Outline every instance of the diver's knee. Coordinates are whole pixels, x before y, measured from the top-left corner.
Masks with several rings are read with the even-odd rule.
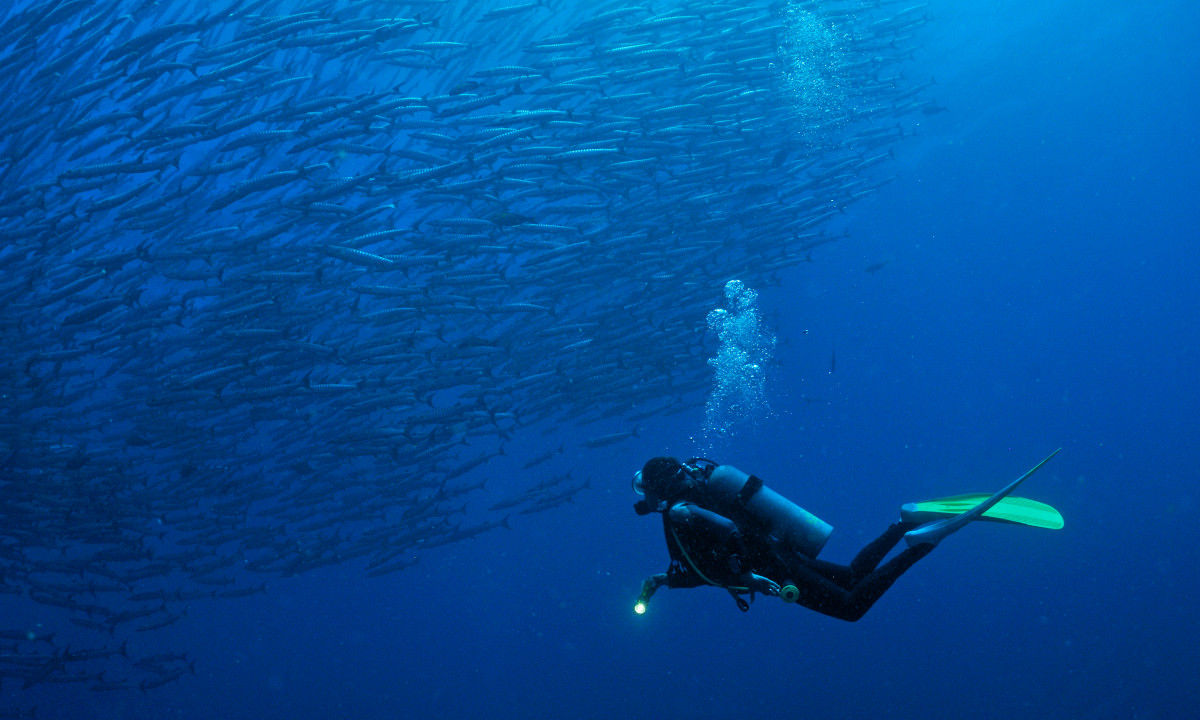
[[[843,608],[836,617],[842,620],[853,623],[864,617],[868,609],[869,608]]]

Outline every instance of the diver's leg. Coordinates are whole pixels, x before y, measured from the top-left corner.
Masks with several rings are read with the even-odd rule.
[[[935,546],[929,543],[908,548],[889,561],[860,580],[850,592],[846,605],[848,616],[842,618],[852,621],[861,618],[901,575],[932,550]]]
[[[851,592],[806,563],[802,564],[792,564],[789,568],[790,575],[788,579],[797,589],[796,603],[826,615],[841,619],[849,619],[853,611],[851,600]]]
[[[799,566],[811,570],[821,577],[848,591],[853,589],[868,575],[875,570],[884,557],[897,545],[906,532],[918,526],[919,523],[902,521],[893,524],[880,536],[871,542],[859,552],[848,566],[814,558],[789,550],[783,559],[790,570]]]
[[[784,564],[790,571],[798,567],[806,568],[822,578],[845,590],[851,590],[859,578],[851,567],[810,557],[788,550],[784,559]]]
[[[896,546],[906,532],[919,526],[919,523],[901,521],[891,525],[883,534],[864,547],[851,562],[849,567],[856,581],[864,577],[876,569],[885,556]]]

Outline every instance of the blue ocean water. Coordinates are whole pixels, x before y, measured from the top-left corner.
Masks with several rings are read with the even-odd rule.
[[[837,528],[822,556],[843,562],[884,528],[906,500],[998,488],[1059,446],[1064,450],[1021,490],[1062,510],[1067,526],[1058,532],[978,523],[951,538],[904,576],[860,622],[848,624],[760,597],[744,615],[720,589],[661,590],[642,617],[631,612],[642,579],[668,563],[658,520],[633,514],[629,476],[651,455],[694,453],[705,423],[702,401],[639,418],[517,429],[487,467],[484,506],[567,470],[590,484],[561,506],[510,518],[508,527],[422,551],[414,566],[373,579],[352,558],[284,576],[238,572],[239,586],[266,582],[265,593],[172,605],[185,617],[154,632],[126,633],[137,656],[186,652],[187,673],[159,689],[95,691],[85,683],[0,681],[0,707],[37,708],[36,717],[138,718],[383,717],[726,718],[779,713],[823,717],[1188,718],[1199,700],[1192,597],[1198,591],[1195,480],[1200,330],[1196,284],[1200,144],[1196,138],[1200,12],[1191,3],[955,3],[931,0],[902,73],[946,111],[908,117],[882,173],[895,178],[824,222],[840,238],[755,288],[765,322],[777,340],[767,374],[770,414],[721,444],[717,459],[750,470]],[[11,627],[61,627],[67,610],[5,595]],[[688,334],[660,338],[703,357],[713,350],[700,312]],[[727,278],[716,270],[683,278],[710,284],[713,307]],[[561,444],[569,449],[527,470],[522,461]],[[637,428],[633,438],[587,446],[599,436]],[[671,286],[642,301],[669,306]],[[609,286],[587,288],[599,305]],[[582,6],[555,9],[585,17]]]

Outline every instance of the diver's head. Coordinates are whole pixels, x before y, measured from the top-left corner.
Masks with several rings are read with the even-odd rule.
[[[670,457],[655,457],[645,463],[642,469],[635,474],[633,480],[633,489],[639,494],[644,495],[644,499],[635,505],[635,510],[640,514],[645,514],[663,509],[663,505],[678,500],[691,485],[692,476],[678,459]]]

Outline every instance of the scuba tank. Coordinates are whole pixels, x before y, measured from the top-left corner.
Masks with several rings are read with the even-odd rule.
[[[694,458],[684,465],[699,471],[704,492],[715,511],[725,510],[735,517],[742,515],[765,530],[773,541],[809,557],[816,558],[826,543],[833,530],[832,526],[763,484],[762,480],[729,465],[712,466],[710,462]],[[706,468],[698,463],[707,463]],[[740,509],[736,514],[730,511]]]

